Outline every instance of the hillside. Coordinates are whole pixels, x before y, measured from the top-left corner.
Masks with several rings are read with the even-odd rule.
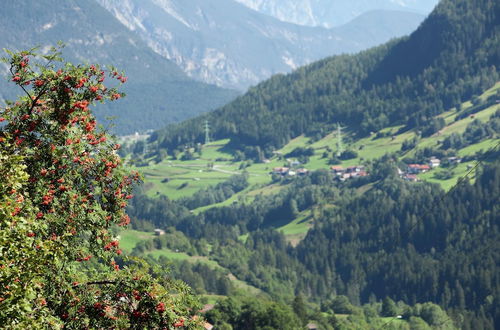
[[[367,12],[377,10],[392,10],[413,12],[426,15],[434,8],[438,1],[436,0],[401,0],[397,1],[391,0],[357,0],[353,1],[341,0],[337,1],[319,0],[290,0],[286,1],[272,0],[235,0],[255,10],[277,18],[283,21],[310,26],[319,26],[330,27],[342,25]]]
[[[177,122],[213,109],[224,104],[236,96],[236,92],[201,83],[188,78],[176,65],[150,50],[142,40],[128,30],[117,20],[94,1],[71,0],[62,2],[51,0],[41,1],[12,1],[3,3],[0,13],[0,26],[2,33],[0,40],[2,47],[13,50],[27,49],[37,45],[43,49],[55,45],[59,40],[67,44],[63,55],[74,63],[90,62],[112,65],[124,71],[129,79],[122,90],[130,96],[112,105],[107,105],[97,114],[101,122],[105,123],[105,117],[115,116],[113,132],[120,134],[128,134],[162,127],[169,123]],[[0,82],[0,94],[3,99],[15,99],[13,88],[2,78]],[[8,68],[2,65],[1,70],[3,78]]]
[[[352,56],[333,57],[304,67],[289,75],[276,76],[254,88],[227,106],[212,113],[153,134],[147,143],[129,145],[123,152],[130,153],[129,160],[144,174],[145,182],[128,210],[136,230],[150,232],[155,228],[180,231],[197,249],[178,244],[180,252],[206,257],[239,279],[271,296],[273,300],[290,302],[300,294],[335,327],[342,315],[356,324],[346,328],[369,328],[368,318],[392,314],[386,325],[404,328],[418,316],[434,328],[495,329],[500,324],[498,304],[498,251],[494,247],[499,238],[498,217],[498,197],[500,130],[500,80],[496,71],[499,55],[495,46],[499,37],[498,3],[486,1],[443,1],[415,33],[407,38]],[[171,253],[175,246],[146,243],[135,251],[141,255]],[[437,311],[428,319],[420,309],[403,306],[436,303],[451,317]],[[339,299],[364,308],[360,313],[337,305]],[[381,305],[389,306],[391,299],[398,301],[399,309],[386,314]],[[203,123],[209,121],[211,142],[204,144]],[[369,303],[380,305],[375,311],[366,310]],[[215,313],[213,321],[228,320]],[[469,25],[460,24],[466,18]]]
[[[218,110],[147,135],[115,138],[98,129],[90,105],[95,100],[121,98],[116,89],[103,87],[119,74],[101,72],[92,65],[55,67],[37,73],[37,54],[11,53],[11,81],[32,95],[0,109],[0,314],[0,324],[8,328],[120,328],[291,329],[393,329],[492,330],[500,328],[500,203],[500,78],[497,72],[500,4],[492,0],[443,0],[418,30],[409,37],[357,54],[328,58],[301,68],[289,75],[277,75]],[[32,18],[44,30],[88,28],[86,13],[115,27],[121,26],[101,9],[92,12],[89,2],[69,1],[61,4],[64,13],[44,25]],[[92,44],[93,36],[80,31],[82,39],[70,39],[70,52],[77,60],[107,44],[130,51],[146,45],[129,34],[102,35]],[[175,84],[188,78],[174,67]],[[161,81],[161,71],[139,81]],[[173,68],[167,61],[152,70]],[[122,57],[125,64],[141,59]],[[153,61],[162,57],[146,51]],[[147,114],[140,112],[133,119],[138,121]],[[37,6],[25,17],[36,16]],[[366,13],[367,20],[379,19]]]
[[[285,73],[316,60],[335,54],[356,52],[380,44],[393,38],[409,34],[417,28],[424,16],[416,13],[395,11],[378,12],[379,19],[373,19],[373,15],[362,15],[354,22],[338,28],[329,29],[318,27],[307,27],[283,22],[277,19],[250,9],[232,0],[221,0],[208,2],[203,0],[186,1],[180,0],[97,0],[129,29],[135,32],[157,53],[173,61],[190,76],[196,79],[228,88],[244,90],[277,73]]]
[[[149,165],[137,168],[145,177],[144,192],[155,200],[136,197],[129,212],[135,221],[140,219],[153,223],[155,227],[164,228],[169,225],[174,225],[188,235],[203,235],[190,224],[193,214],[203,219],[230,224],[234,221],[249,221],[248,232],[243,231],[238,238],[244,241],[258,228],[272,228],[283,233],[285,240],[294,246],[301,242],[324,212],[331,212],[338,198],[321,193],[306,204],[299,203],[295,214],[287,216],[286,205],[291,198],[300,200],[302,194],[315,196],[318,192],[303,193],[293,188],[294,182],[300,182],[301,176],[273,174],[273,169],[291,165],[285,156],[298,148],[314,150],[311,156],[299,158],[302,164],[295,166],[296,170],[305,167],[311,174],[311,180],[320,175],[314,171],[330,172],[332,154],[336,152],[337,132],[333,132],[317,142],[302,136],[295,139],[276,153],[274,157],[263,163],[255,163],[243,160],[236,160],[237,155],[227,146],[228,140],[215,141],[204,146],[198,152],[192,151],[195,159],[187,160],[182,153],[175,158],[170,157],[156,164],[156,159],[150,160]],[[439,183],[446,191],[454,186],[460,177],[464,176],[487,151],[497,146],[500,140],[499,117],[499,105],[477,107],[466,101],[458,113],[454,108],[442,114],[446,124],[437,135],[422,138],[414,131],[397,134],[399,127],[389,127],[383,130],[382,135],[356,140],[351,139],[349,132],[344,135],[346,149],[355,150],[357,154],[355,158],[340,161],[336,166],[346,167],[363,164],[372,176],[342,183],[333,174],[320,181],[336,190],[354,187],[357,194],[369,191],[375,182],[386,176],[398,177],[397,169],[393,167],[391,172],[380,173],[375,164],[392,152],[392,160],[403,173],[411,162],[427,164],[433,155],[441,158],[442,165],[427,172],[418,174],[415,180]],[[256,203],[263,203],[264,199],[269,202],[264,208],[277,207],[278,212],[265,215],[260,224],[253,222],[257,211],[253,209]],[[464,143],[456,149],[445,149],[444,143],[454,137],[471,136],[471,131],[477,137],[470,143]],[[500,83],[486,92],[478,98],[483,104],[499,93]],[[485,130],[475,121],[495,127],[492,135],[477,136],[477,129]],[[239,188],[230,183],[237,174],[246,175],[248,184]],[[154,252],[155,256],[164,255],[173,258],[189,258],[185,255],[162,249]],[[409,149],[402,146],[415,139],[416,143]],[[451,163],[448,159],[460,159],[459,163]],[[218,256],[211,253],[207,256],[212,260]],[[210,229],[206,235],[213,235],[215,229]],[[209,230],[200,224],[199,231]],[[263,283],[252,282],[256,286],[267,285]],[[142,251],[147,255],[150,247]],[[404,181],[407,175],[399,175]],[[403,181],[399,181],[396,185],[402,185]],[[148,227],[138,226],[143,230]]]
[[[142,255],[186,260],[192,263],[212,261],[241,280],[273,296],[290,298],[291,289],[312,293],[309,300],[328,302],[324,287],[335,287],[337,294],[347,295],[350,301],[359,305],[389,295],[408,303],[431,301],[446,307],[458,308],[466,320],[486,327],[495,310],[491,304],[484,305],[473,294],[481,285],[489,286],[490,280],[483,281],[476,277],[468,278],[463,269],[444,275],[445,270],[456,258],[464,258],[454,240],[461,230],[482,235],[475,238],[492,244],[498,235],[490,215],[494,218],[497,211],[478,211],[477,217],[488,221],[491,230],[488,235],[466,219],[470,216],[456,211],[452,217],[462,223],[452,228],[435,218],[430,221],[440,228],[439,236],[449,229],[452,242],[447,248],[451,256],[449,262],[441,251],[431,258],[427,255],[429,247],[443,251],[443,240],[427,233],[431,229],[419,226],[408,238],[411,219],[430,218],[430,199],[445,198],[442,190],[425,182],[437,183],[447,191],[456,185],[460,177],[468,175],[470,182],[479,181],[489,186],[477,189],[493,189],[488,195],[494,199],[497,194],[490,184],[496,174],[486,173],[480,180],[481,171],[469,172],[480,161],[485,165],[497,161],[500,138],[500,107],[496,101],[500,93],[500,82],[477,97],[443,113],[444,126],[435,134],[423,136],[416,129],[399,133],[401,126],[387,127],[372,136],[360,139],[352,132],[344,131],[344,149],[357,152],[354,158],[336,161],[336,168],[364,165],[369,176],[342,180],[330,169],[337,150],[337,131],[332,132],[318,141],[302,136],[292,140],[270,158],[261,163],[241,159],[241,153],[231,148],[228,140],[215,141],[196,149],[188,150],[160,161],[155,156],[138,168],[145,176],[144,192],[134,198],[129,209],[135,228],[145,231],[154,228],[177,228],[176,238],[185,236],[198,250],[169,239],[171,245],[140,243],[136,251]],[[427,164],[433,157],[441,159],[440,166],[416,175],[415,181],[404,173],[410,163]],[[410,238],[418,252],[407,251],[404,257],[388,243],[398,245]],[[482,197],[471,192],[467,182],[455,188],[463,198]],[[300,169],[308,169],[307,175],[278,174],[273,172],[284,165],[299,173]],[[369,252],[379,244],[389,252],[387,256]],[[391,265],[391,280],[381,280],[379,274],[388,271],[384,265]],[[478,261],[476,256],[485,255],[486,251],[475,249],[470,258],[475,265]],[[441,207],[463,210],[460,203],[450,201]],[[488,316],[472,316],[479,306],[488,309]],[[433,292],[427,285],[436,275],[441,278]],[[370,262],[356,263],[370,258],[379,260],[382,265],[366,267]],[[123,242],[128,245],[131,237],[151,237],[151,233],[134,233]],[[423,276],[415,278],[406,270],[419,267]],[[206,288],[191,275],[185,280],[200,288]],[[342,253],[332,253],[338,249],[324,249],[338,244],[343,241]],[[237,184],[234,175],[246,177],[246,185]],[[443,298],[445,287],[449,287],[452,302]],[[288,156],[299,151],[312,150],[308,155]],[[492,263],[481,266],[484,272],[492,272]],[[410,220],[403,212],[416,212]],[[393,270],[403,264],[406,272]],[[454,279],[460,279],[460,286],[452,285]],[[459,242],[469,250],[467,240]],[[392,238],[382,238],[377,230]],[[296,249],[284,248],[288,242]],[[382,204],[389,206],[380,214]],[[391,282],[406,283],[395,287]],[[398,230],[402,237],[392,236]],[[245,265],[246,261],[252,265],[249,270]],[[206,240],[208,249],[201,248]],[[413,287],[410,295],[406,286]],[[301,164],[290,165],[299,159]],[[216,289],[208,292],[221,294]],[[379,241],[368,238],[378,236]],[[300,272],[299,280],[294,274]]]
[[[460,106],[461,110],[452,108],[437,117],[444,119],[444,125],[439,131],[429,136],[422,136],[416,129],[400,132],[401,126],[387,126],[378,133],[359,139],[353,131],[347,130],[343,132],[343,149],[355,152],[355,156],[345,160],[339,159],[336,165],[346,167],[373,161],[378,159],[389,153],[396,154],[400,162],[399,167],[404,170],[405,162],[416,161],[426,163],[431,156],[467,158],[463,163],[447,168],[441,168],[418,175],[421,179],[441,184],[444,189],[449,189],[474,161],[477,152],[485,152],[498,142],[499,132],[496,122],[500,106],[495,103],[500,91],[500,83],[486,91],[475,100],[479,104],[475,106],[468,100]],[[258,162],[242,159],[236,150],[232,149],[229,140],[214,141],[192,152],[192,158],[184,159],[185,152],[164,158],[150,155],[143,163],[137,162],[138,168],[146,177],[145,189],[150,197],[160,193],[173,199],[192,195],[200,189],[223,182],[233,175],[247,173],[251,187],[227,200],[227,205],[241,197],[244,201],[247,196],[257,195],[264,184],[266,193],[277,192],[277,186],[273,188],[271,172],[273,168],[283,166],[287,163],[285,158],[298,159],[301,155],[287,156],[295,150],[312,150],[304,160],[302,166],[310,170],[329,169],[332,165],[332,160],[336,159],[338,136],[336,130],[318,140],[304,136],[297,137],[282,148],[275,151],[272,157]],[[436,179],[435,174],[449,169],[453,174],[447,178]],[[476,130],[487,131],[482,125],[490,125],[493,131],[479,135]],[[450,140],[464,141],[451,147],[447,145]],[[473,135],[474,139],[466,142],[463,137]],[[136,154],[133,159],[140,159],[142,155]],[[187,186],[179,189],[183,184]]]
[[[292,139],[303,134],[317,138],[324,136],[339,122],[364,136],[390,125],[404,125],[403,130],[417,128],[424,130],[431,125],[433,117],[490,87],[498,80],[497,66],[500,61],[497,45],[500,37],[499,26],[499,4],[494,1],[482,0],[462,1],[442,1],[418,29],[407,38],[389,43],[352,56],[338,56],[326,59],[301,68],[288,75],[277,75],[253,88],[236,100],[212,113],[153,134],[151,141],[159,147],[171,150],[182,144],[191,144],[203,141],[204,135],[200,128],[207,119],[210,123],[214,139],[230,138],[233,146],[250,155],[255,154],[257,146],[268,156]],[[470,24],[463,25],[464,20]]]

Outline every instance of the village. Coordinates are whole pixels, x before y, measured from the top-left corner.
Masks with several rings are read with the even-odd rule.
[[[361,165],[356,165],[345,168],[341,166],[331,166],[330,170],[337,180],[341,181],[345,181],[352,178],[360,177],[364,177],[368,175],[367,171],[365,170],[365,166]],[[302,165],[299,161],[287,159],[288,162],[288,166],[279,167],[275,167],[270,174],[284,176],[292,177],[299,176],[304,176],[309,174],[309,170],[300,166]]]
[[[421,181],[417,174],[425,173],[433,169],[441,166],[441,160],[434,156],[429,159],[427,163],[423,164],[408,164],[406,168],[402,170],[398,167],[398,173],[401,178],[406,181],[415,182]],[[446,159],[448,164],[453,165],[461,163],[462,159],[458,157],[449,157]]]
[[[438,158],[433,156],[425,163],[411,163],[402,169],[398,167],[397,169],[399,177],[406,181],[415,182],[420,181],[418,174],[425,173],[441,166],[441,160]],[[345,168],[339,165],[333,165],[329,169],[338,181],[345,181],[353,178],[369,176],[369,174],[363,165],[358,165],[350,166]],[[287,159],[289,166],[275,167],[270,174],[292,177],[299,176],[304,176],[308,174],[309,170],[301,166],[302,164],[295,160]],[[450,157],[446,158],[447,164],[454,165],[461,163],[462,159],[458,157]]]

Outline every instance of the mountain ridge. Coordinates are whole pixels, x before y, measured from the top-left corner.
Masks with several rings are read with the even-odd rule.
[[[396,10],[417,13],[427,15],[439,0],[371,0],[365,1],[361,0],[349,1],[307,0],[290,0],[286,1],[272,0],[235,0],[257,11],[277,18],[283,21],[309,26],[321,26],[329,28],[342,25],[371,10]]]
[[[242,90],[263,80],[274,74],[287,72],[314,60],[340,53],[355,52],[386,41],[394,37],[409,33],[415,29],[424,17],[415,13],[385,12],[384,19],[369,24],[370,20],[360,23],[365,18],[360,17],[355,25],[331,29],[319,27],[306,27],[280,21],[275,18],[254,11],[232,0],[222,0],[215,2],[209,2],[198,0],[188,2],[176,0],[97,0],[129,29],[136,32],[153,49],[159,54],[175,62],[190,76],[202,81],[216,84],[220,86]]]
[[[129,78],[128,83],[123,86],[123,91],[130,96],[111,104],[102,106],[98,114],[101,123],[108,125],[106,116],[115,116],[113,132],[126,134],[158,128],[175,121],[179,121],[222,105],[236,96],[236,92],[197,82],[188,77],[175,64],[152,51],[139,38],[129,31],[102,7],[93,1],[73,0],[61,3],[53,0],[13,2],[5,3],[1,14],[0,26],[4,32],[0,38],[0,42],[3,47],[17,50],[30,48],[34,45],[40,45],[42,49],[55,45],[60,40],[67,43],[62,55],[75,64],[89,61],[112,65],[125,72]],[[13,88],[2,79],[0,87],[4,98],[14,98]]]
[[[475,0],[473,4],[466,5],[442,1],[418,29],[409,36],[363,52],[353,56],[345,55],[331,57],[300,68],[289,75],[277,75],[251,89],[243,96],[210,114],[155,133],[151,140],[169,149],[176,148],[173,139],[187,143],[204,141],[201,132],[193,134],[201,121],[210,120],[215,139],[230,138],[240,151],[248,147],[249,155],[257,146],[268,155],[294,137],[304,134],[321,136],[339,122],[352,128],[365,135],[379,130],[389,124],[404,125],[404,129],[429,126],[433,117],[477,93],[490,87],[498,80],[497,66],[500,57],[495,46],[500,38],[499,19],[500,5],[487,0]],[[461,25],[464,20],[470,21],[468,25]]]

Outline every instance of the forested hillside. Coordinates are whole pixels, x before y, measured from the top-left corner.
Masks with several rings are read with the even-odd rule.
[[[492,330],[500,328],[500,81],[497,67],[500,62],[500,4],[492,0],[444,0],[412,36],[354,55],[335,56],[304,67],[291,74],[275,76],[219,110],[155,132],[148,141],[118,141],[97,125],[91,106],[104,100],[121,102],[126,79],[114,69],[96,65],[58,64],[60,54],[56,48],[7,53],[11,58],[4,60],[11,81],[26,95],[0,109],[0,322],[7,329],[50,327],[56,328],[179,329],[295,329]],[[45,25],[33,19],[49,36],[57,26],[86,28],[84,11],[109,17],[81,0],[71,0],[60,5],[66,14]],[[99,36],[93,44],[85,32],[71,45],[106,44],[110,35]],[[119,33],[116,39],[133,46],[136,40]],[[164,82],[152,74],[150,79],[165,88]],[[83,20],[79,26],[68,12]],[[154,69],[169,69],[165,63]],[[138,111],[135,118],[148,117]],[[36,16],[36,8],[27,14]]]
[[[131,32],[94,0],[71,0],[67,1],[43,0],[41,1],[3,1],[0,13],[0,41],[1,47],[13,50],[21,50],[39,46],[44,53],[61,41],[66,44],[63,54],[67,59],[76,64],[97,63],[104,65],[113,65],[125,71],[128,82],[123,91],[129,96],[125,101],[121,100],[111,105],[104,105],[97,115],[100,123],[109,128],[108,117],[115,116],[111,130],[115,133],[121,135],[131,134],[137,131],[143,132],[149,129],[158,129],[170,123],[177,122],[216,108],[230,101],[236,96],[237,92],[192,80],[188,77],[172,62],[155,53],[141,39]],[[18,92],[6,82],[8,67],[0,65],[0,100],[15,100]],[[2,51],[1,57],[8,55]]]
[[[271,295],[275,299],[287,299],[301,293],[309,300],[328,307],[330,300],[343,294],[355,305],[384,300],[385,296],[411,305],[429,301],[438,304],[453,314],[455,326],[467,329],[491,328],[499,322],[498,283],[498,236],[500,169],[498,150],[482,156],[482,161],[495,163],[479,167],[475,182],[465,181],[447,194],[435,184],[418,184],[406,183],[397,177],[390,158],[382,159],[375,164],[372,177],[345,185],[333,184],[333,175],[325,171],[317,171],[286,186],[277,194],[256,197],[252,202],[216,207],[197,213],[189,212],[184,200],[174,201],[164,198],[152,199],[141,195],[133,199],[129,209],[135,227],[144,230],[151,228],[174,228],[179,231],[175,236],[187,236],[183,242],[167,237],[138,246],[133,250],[139,254],[164,248],[179,249],[193,255],[207,256],[241,279]],[[294,248],[286,236],[276,229],[310,211],[314,224],[303,240]],[[212,289],[206,284],[201,287],[219,294],[227,294],[228,290]],[[200,287],[199,283],[179,274],[193,285]],[[365,193],[359,194],[359,186],[369,187]],[[210,252],[205,248],[206,243],[211,246]]]
[[[409,37],[351,56],[338,56],[326,59],[301,68],[289,75],[277,75],[253,88],[233,102],[212,113],[154,133],[150,140],[152,148],[172,150],[182,144],[192,144],[203,141],[204,135],[201,128],[205,120],[209,120],[213,138],[231,138],[232,146],[251,155],[257,146],[267,155],[293,138],[302,134],[320,137],[331,131],[337,122],[347,126],[361,136],[377,131],[389,125],[403,124],[402,130],[413,128],[424,130],[431,124],[433,117],[492,86],[498,79],[497,67],[500,60],[498,48],[500,37],[500,3],[490,0],[443,0],[420,27]]]
[[[146,183],[128,207],[133,226],[140,234],[161,227],[182,240],[156,238],[142,239],[132,249],[133,254],[164,258],[184,258],[185,262],[176,266],[177,278],[185,278],[179,269],[185,270],[187,280],[200,294],[231,296],[227,299],[218,298],[214,310],[205,314],[215,325],[256,329],[275,325],[261,314],[283,316],[291,311],[278,304],[255,306],[250,298],[234,298],[242,281],[250,293],[293,306],[295,316],[302,315],[302,320],[317,322],[322,329],[408,328],[467,329],[496,329],[500,323],[498,262],[500,174],[499,153],[499,43],[500,3],[486,0],[468,1],[443,0],[418,30],[409,37],[351,56],[336,56],[304,67],[291,74],[273,77],[217,111],[153,133],[148,142],[125,147],[144,174]],[[195,265],[199,259],[219,274],[203,271],[206,276],[196,276]],[[308,302],[307,314],[294,305],[299,296]],[[209,137],[218,140],[203,144],[205,120],[209,122]]]

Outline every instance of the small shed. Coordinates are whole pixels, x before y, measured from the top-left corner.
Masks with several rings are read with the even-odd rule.
[[[156,236],[161,236],[165,234],[165,231],[161,229],[154,229],[154,232]]]

